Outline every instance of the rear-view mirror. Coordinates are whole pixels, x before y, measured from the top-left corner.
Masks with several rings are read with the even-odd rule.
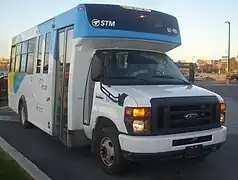
[[[104,59],[99,57],[98,55],[94,55],[93,59],[92,60],[91,76],[92,80],[95,81],[100,81],[103,73],[104,65]]]

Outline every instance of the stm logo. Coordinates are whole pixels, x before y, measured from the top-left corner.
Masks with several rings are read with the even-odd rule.
[[[95,27],[115,27],[116,25],[116,21],[104,20],[93,19],[92,21],[92,25]]]

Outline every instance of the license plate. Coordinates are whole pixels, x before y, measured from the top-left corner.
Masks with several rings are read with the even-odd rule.
[[[202,152],[202,150],[203,146],[201,145],[196,145],[194,146],[190,146],[185,149],[185,154],[187,158],[191,158],[199,156]]]

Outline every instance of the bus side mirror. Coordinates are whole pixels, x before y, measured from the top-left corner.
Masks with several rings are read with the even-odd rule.
[[[195,78],[194,80],[194,76],[190,76],[192,77],[189,77],[189,82],[193,84],[194,84]]]
[[[91,76],[92,80],[93,81],[100,81],[103,74],[104,66],[104,60],[100,59],[96,54],[92,60]]]
[[[193,84],[194,84],[195,78],[195,72],[194,65],[192,64],[190,64],[189,71],[189,82]]]

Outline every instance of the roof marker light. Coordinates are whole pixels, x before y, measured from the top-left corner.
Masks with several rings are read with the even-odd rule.
[[[123,8],[131,10],[143,11],[147,12],[151,12],[151,10],[149,9],[144,8],[140,8],[128,6],[120,5],[121,8]]]
[[[79,7],[78,10],[80,11],[84,10],[84,7]]]

